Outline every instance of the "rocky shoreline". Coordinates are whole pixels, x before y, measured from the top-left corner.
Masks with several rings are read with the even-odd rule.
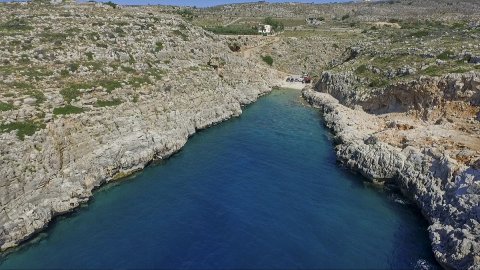
[[[479,194],[480,170],[459,164],[447,155],[441,153],[433,147],[427,147],[420,148],[409,146],[402,149],[381,141],[376,134],[387,126],[384,119],[364,112],[361,108],[353,109],[343,105],[336,99],[329,94],[315,91],[310,88],[305,88],[302,93],[304,98],[312,105],[321,109],[326,125],[333,131],[337,157],[345,166],[360,173],[370,180],[381,183],[391,181],[399,187],[404,195],[411,199],[419,208],[430,224],[428,229],[434,253],[439,263],[447,269],[477,269],[480,264],[480,253]]]
[[[68,5],[55,6],[31,3],[23,5],[11,4],[0,5],[0,10],[7,15],[0,24],[5,35],[2,39],[17,39],[29,46],[2,51],[2,59],[7,59],[0,75],[0,217],[0,251],[13,247],[44,229],[54,217],[70,211],[91,198],[93,190],[105,183],[122,178],[142,169],[153,160],[164,159],[181,149],[194,132],[243,113],[241,106],[252,102],[272,89],[282,75],[273,68],[244,59],[230,50],[225,38],[213,35],[184,21],[181,16],[164,12],[160,9],[144,7],[114,8],[100,4]],[[44,16],[55,26],[43,30]],[[23,61],[17,57],[19,50],[25,55]],[[15,21],[12,16],[24,18]]]
[[[46,129],[42,130],[27,140],[18,142],[6,135],[2,136],[2,141],[10,140],[9,145],[20,148],[22,144],[27,156],[35,160],[43,160],[45,164],[52,164],[51,171],[47,177],[28,179],[33,188],[10,201],[2,210],[6,215],[2,216],[2,226],[0,242],[2,250],[13,247],[44,229],[54,217],[71,211],[90,199],[94,189],[105,183],[125,177],[143,168],[154,160],[165,159],[181,149],[190,137],[198,130],[204,129],[242,113],[241,106],[252,102],[272,89],[271,85],[252,84],[248,93],[242,92],[242,97],[236,97],[227,93],[209,101],[205,101],[196,108],[177,107],[167,115],[157,115],[158,101],[154,100],[141,104],[140,109],[130,110],[121,105],[109,114],[85,114],[72,119],[61,119],[47,125]],[[104,127],[93,133],[88,127],[94,123],[103,123]],[[39,153],[34,147],[40,142],[44,150]],[[109,143],[103,143],[93,139],[98,136]]]

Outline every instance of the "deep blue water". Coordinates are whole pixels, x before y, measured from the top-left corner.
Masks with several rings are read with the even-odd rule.
[[[322,125],[317,110],[301,105],[298,90],[278,90],[246,108],[242,116],[201,132],[191,138],[183,150],[162,164],[151,166],[133,178],[109,185],[97,191],[87,206],[64,218],[57,219],[48,230],[32,242],[5,257],[0,268],[221,268],[250,269],[269,268],[339,268],[362,269],[413,268],[420,260],[435,265],[426,230],[427,224],[413,208],[394,202],[392,195],[363,184],[361,177],[345,171],[337,165],[328,132]]]

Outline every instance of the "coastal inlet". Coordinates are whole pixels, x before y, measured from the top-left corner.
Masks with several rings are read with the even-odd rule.
[[[266,268],[313,268],[400,269],[422,267],[436,268],[427,233],[427,224],[413,207],[399,203],[397,197],[363,184],[362,177],[349,173],[338,166],[328,132],[323,126],[317,110],[303,105],[300,100],[300,92],[295,90],[276,90],[246,108],[241,116],[201,132],[191,138],[183,150],[165,162],[150,167],[133,177],[101,188],[88,205],[68,217],[57,219],[42,237],[3,257],[0,269],[25,268],[208,268],[220,269],[233,268],[251,269]]]

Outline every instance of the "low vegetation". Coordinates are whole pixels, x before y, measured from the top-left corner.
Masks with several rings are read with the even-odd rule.
[[[278,32],[284,30],[284,25],[280,20],[272,18],[273,17],[266,17],[263,22],[264,24],[271,25],[274,31]]]
[[[13,105],[9,103],[1,102],[0,103],[0,111],[8,111],[13,109]]]
[[[98,100],[96,104],[96,107],[104,107],[117,106],[121,104],[123,102],[119,99],[114,99],[112,100]]]
[[[82,108],[71,105],[66,105],[66,106],[54,108],[53,113],[55,115],[63,115],[76,114],[84,112],[84,109]]]
[[[14,122],[7,124],[0,124],[0,132],[3,133],[10,132],[16,130],[17,132],[17,136],[20,140],[24,140],[26,135],[27,136],[31,136],[37,131],[41,129],[45,128],[45,124],[41,123],[37,123],[33,121],[26,121],[22,122]]]
[[[33,28],[26,19],[18,18],[14,18],[4,23],[0,24],[0,30],[3,31],[26,31],[33,30]]]
[[[178,30],[173,30],[172,32],[175,36],[179,36],[180,37],[185,41],[189,40],[188,39],[188,35],[183,32],[182,31],[177,29]]]
[[[223,27],[225,26],[206,27],[205,29],[216,34],[223,35],[257,35],[258,33],[257,29],[251,27],[247,25],[230,25],[230,26]]]
[[[262,56],[262,60],[267,64],[270,66],[274,65],[273,64],[273,58],[269,55],[265,55],[267,56]]]

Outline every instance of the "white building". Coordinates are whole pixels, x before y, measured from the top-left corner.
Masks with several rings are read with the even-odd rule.
[[[259,25],[258,31],[259,33],[264,35],[268,35],[272,34],[272,26],[270,25],[264,24],[266,25],[260,24],[262,25]]]

